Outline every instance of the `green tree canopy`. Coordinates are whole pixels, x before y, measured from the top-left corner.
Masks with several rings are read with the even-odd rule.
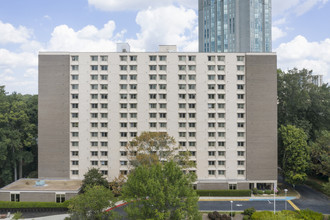
[[[81,220],[88,220],[111,219],[118,219],[116,213],[113,211],[109,212],[105,212],[106,208],[111,208],[115,206],[116,199],[110,190],[102,186],[96,185],[92,186],[87,186],[85,189],[85,193],[77,196],[73,198],[69,201],[69,210],[71,217],[71,219],[76,220],[74,219]]]
[[[330,131],[323,130],[325,131],[318,132],[316,141],[311,143],[310,146],[311,154],[311,158],[312,162],[311,167],[313,171],[313,173],[318,174],[320,174],[324,176],[330,176]]]
[[[88,172],[84,174],[84,178],[82,182],[82,186],[80,190],[80,193],[85,193],[85,192],[88,187],[96,186],[102,186],[106,188],[109,188],[109,184],[105,177],[101,174],[99,169],[93,168],[92,168],[88,170]]]
[[[151,164],[153,165],[142,165],[136,168],[129,174],[128,179],[122,190],[123,198],[131,202],[125,209],[130,219],[201,219],[198,210],[198,197],[191,184],[195,181],[196,177],[193,173],[184,174],[179,166],[175,162],[171,161],[170,162]]]
[[[309,165],[309,158],[307,144],[307,137],[303,130],[291,125],[283,126],[279,129],[279,133],[283,148],[284,151],[283,156],[283,162],[282,167],[286,181],[293,185],[298,184],[303,182],[306,180],[307,176],[306,172]]]

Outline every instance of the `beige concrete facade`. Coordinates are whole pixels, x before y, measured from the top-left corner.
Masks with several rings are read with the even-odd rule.
[[[276,55],[271,53],[260,55],[241,53],[191,53],[164,52],[160,53],[40,53],[39,58],[39,138],[39,177],[67,177],[80,180],[90,167],[98,167],[110,181],[121,173],[126,174],[129,170],[128,159],[125,155],[125,145],[137,135],[144,131],[166,132],[175,138],[177,142],[192,153],[191,160],[196,161],[196,168],[190,169],[198,175],[197,189],[225,189],[234,184],[238,189],[249,188],[249,183],[267,183],[276,181],[277,177],[276,169],[277,151],[276,138],[276,108],[276,79]],[[270,110],[267,114],[262,110]],[[260,161],[256,155],[261,155]],[[271,128],[267,132],[264,128]],[[265,80],[266,85],[261,84]]]

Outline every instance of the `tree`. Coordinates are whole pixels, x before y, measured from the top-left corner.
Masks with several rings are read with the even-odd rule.
[[[330,131],[328,131],[324,130],[317,134],[317,138],[315,142],[310,143],[311,159],[312,163],[311,164],[311,168],[313,172],[313,174],[321,174],[321,175],[329,177],[330,175]]]
[[[91,169],[89,169],[87,173],[84,174],[84,178],[82,182],[82,186],[80,190],[80,193],[85,193],[85,192],[88,187],[95,186],[102,186],[106,188],[109,188],[109,184],[108,182],[103,176],[100,172],[99,169],[93,168]]]
[[[178,164],[173,161],[148,165],[141,165],[134,169],[129,175],[126,183],[123,188],[122,192],[123,198],[130,202],[128,206],[125,209],[130,219],[201,219],[198,210],[198,197],[191,184],[195,181],[196,177],[193,173],[184,174]]]
[[[32,115],[28,114],[38,107],[34,107],[38,102],[33,102],[29,105],[30,100],[36,96],[24,96],[14,93],[8,96],[3,86],[0,89],[0,162],[0,186],[2,186],[12,182],[29,174],[31,170],[24,171],[37,157],[33,150],[36,150],[37,146],[36,144],[37,140],[37,129],[36,120],[32,120]],[[36,166],[35,166],[31,168],[36,170]]]
[[[129,155],[130,164],[135,167],[142,165],[149,165],[156,164],[160,161],[168,161],[173,160],[177,162],[182,168],[187,169],[196,165],[193,162],[189,160],[190,154],[188,150],[176,145],[175,139],[167,134],[166,132],[142,132],[141,135],[135,138],[128,144],[127,149]]]
[[[330,178],[328,178],[328,182],[323,184],[323,190],[326,195],[330,196]]]
[[[120,196],[121,194],[122,188],[124,185],[127,179],[125,175],[121,174],[119,176],[115,178],[112,182],[109,183],[110,188],[114,194],[116,196]]]
[[[306,172],[309,164],[309,158],[307,146],[307,137],[303,130],[291,125],[283,126],[279,129],[279,133],[282,144],[284,148],[282,169],[287,182],[294,185],[304,182],[306,180],[307,176]]]
[[[106,213],[105,209],[114,207],[116,201],[114,196],[110,190],[102,186],[95,185],[93,186],[87,186],[84,194],[81,194],[73,198],[69,201],[69,211],[71,215],[71,219],[84,220],[104,219],[106,216],[108,220],[109,219],[117,219],[116,213],[113,211]]]

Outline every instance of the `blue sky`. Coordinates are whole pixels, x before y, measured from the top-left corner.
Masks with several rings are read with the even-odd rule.
[[[116,42],[129,42],[133,51],[156,51],[159,44],[177,44],[180,51],[197,51],[198,46],[197,21],[197,0],[27,0],[0,0],[0,85],[5,85],[8,92],[16,91],[22,93],[37,94],[38,73],[37,68],[38,61],[37,56],[39,51],[115,51]],[[278,67],[287,70],[295,67],[313,69],[315,73],[324,75],[324,82],[330,82],[330,30],[328,22],[330,21],[330,3],[326,0],[273,0],[273,51],[277,52],[278,58]]]

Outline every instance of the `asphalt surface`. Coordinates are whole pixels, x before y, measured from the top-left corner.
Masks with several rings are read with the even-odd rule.
[[[300,209],[308,209],[325,214],[330,214],[330,203],[329,198],[325,195],[305,185],[301,185],[296,187],[296,190],[300,193],[301,197],[300,199],[292,200],[293,203]]]
[[[272,200],[266,200],[264,201],[233,201],[232,208],[233,211],[245,211],[243,210],[249,208],[253,207],[257,210],[261,211],[274,211],[274,201]],[[202,211],[231,211],[231,202],[229,201],[199,201],[199,209]],[[275,205],[276,207],[276,211],[285,210],[285,201],[276,201]],[[287,201],[287,210],[294,210],[294,208]]]

